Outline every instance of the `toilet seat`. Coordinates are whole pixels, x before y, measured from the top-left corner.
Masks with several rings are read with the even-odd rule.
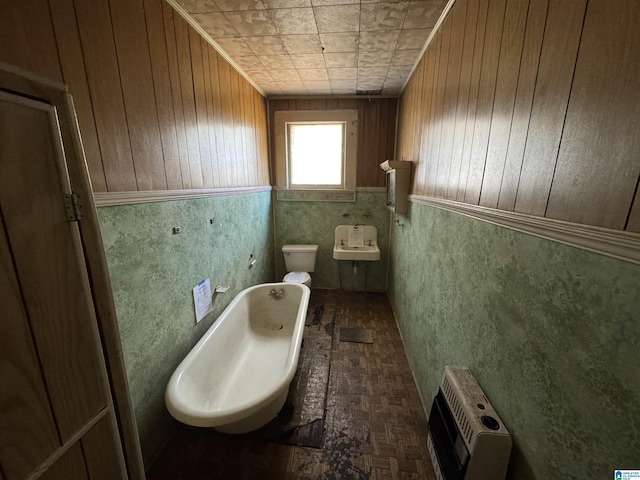
[[[298,283],[307,284],[311,279],[311,278],[308,272],[288,272],[284,277],[283,281],[286,283]]]

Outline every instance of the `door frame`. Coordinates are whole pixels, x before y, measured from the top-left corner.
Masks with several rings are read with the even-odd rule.
[[[78,223],[83,252],[89,278],[101,342],[107,368],[108,379],[128,474],[130,480],[145,480],[145,475],[138,434],[129,389],[109,274],[93,195],[72,96],[65,85],[30,73],[0,61],[0,90],[28,97],[51,104],[57,109],[71,187],[74,193],[79,196],[83,217]]]

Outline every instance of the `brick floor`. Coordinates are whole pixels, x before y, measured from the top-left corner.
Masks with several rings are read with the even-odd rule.
[[[419,479],[434,480],[435,476],[426,448],[427,427],[424,413],[387,297],[382,293],[313,290],[309,307],[310,316],[322,304],[324,315],[330,315],[333,327],[330,358],[328,383],[317,382],[319,388],[327,388],[321,448],[310,448],[253,439],[243,435],[232,436],[220,434],[212,430],[181,426],[162,452],[148,474],[148,480],[235,479],[270,479],[277,480],[300,479],[326,480],[341,479]],[[340,327],[360,327],[372,332],[373,344],[338,341]]]

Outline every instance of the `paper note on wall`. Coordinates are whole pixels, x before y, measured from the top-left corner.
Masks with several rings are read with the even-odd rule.
[[[364,227],[360,226],[354,226],[349,230],[348,237],[348,247],[364,247]]]
[[[204,279],[197,284],[193,291],[196,315],[196,321],[200,322],[206,315],[212,311],[212,295],[210,283],[210,279]]]

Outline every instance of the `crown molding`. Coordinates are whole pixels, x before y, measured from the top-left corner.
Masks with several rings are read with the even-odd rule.
[[[608,256],[640,265],[640,234],[569,222],[473,205],[437,198],[414,195],[409,195],[409,200],[414,203],[431,206],[449,211],[507,228]]]

